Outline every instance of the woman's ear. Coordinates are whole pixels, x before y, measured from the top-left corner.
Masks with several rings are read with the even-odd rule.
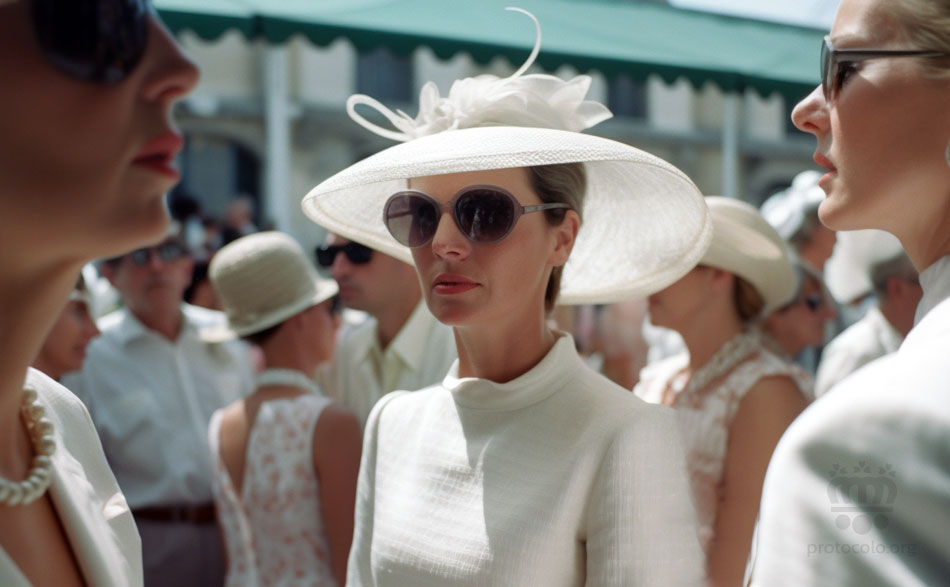
[[[575,242],[580,225],[580,218],[576,211],[568,209],[562,222],[558,226],[551,227],[555,241],[555,247],[552,251],[549,261],[552,266],[561,266],[566,264]]]

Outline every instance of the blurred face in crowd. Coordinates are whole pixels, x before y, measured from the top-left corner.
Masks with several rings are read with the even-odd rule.
[[[327,300],[308,309],[301,313],[307,332],[311,334],[310,342],[312,346],[311,354],[320,364],[329,362],[333,360],[336,340],[336,331],[340,321],[338,316],[333,310],[333,300]]]
[[[931,223],[946,218],[950,199],[945,152],[950,131],[950,77],[929,75],[922,57],[891,57],[839,63],[837,74],[829,77],[834,91],[826,97],[820,85],[794,109],[792,117],[797,128],[816,136],[817,142],[815,161],[829,171],[818,182],[828,195],[819,210],[823,223],[835,230],[880,228],[896,234],[901,240],[927,238],[935,231]],[[907,35],[907,28],[895,15],[895,0],[842,0],[829,38],[836,49],[935,49],[917,46]]]
[[[391,304],[394,296],[406,291],[417,291],[418,287],[417,279],[414,269],[409,265],[394,258],[374,250],[366,263],[353,263],[343,251],[337,253],[330,268],[332,276],[338,283],[340,299],[346,307],[367,312],[375,317],[384,312],[386,307]],[[325,244],[331,246],[343,246],[351,242],[347,239],[331,233],[327,235]]]
[[[765,328],[781,345],[789,356],[795,356],[807,347],[815,347],[823,344],[825,336],[825,324],[836,316],[836,312],[830,300],[826,297],[818,280],[811,275],[805,274],[802,289],[798,297],[786,306],[775,311],[766,318]]]
[[[85,300],[70,298],[44,342],[39,354],[33,365],[55,379],[66,373],[80,369],[85,358],[87,345],[99,332],[91,316]]]
[[[181,137],[174,131],[170,119],[171,105],[194,87],[198,76],[195,66],[182,55],[169,33],[152,14],[146,15],[147,44],[139,63],[120,82],[108,84],[71,77],[53,66],[44,55],[29,1],[22,0],[0,5],[0,65],[6,90],[0,93],[0,172],[3,184],[0,200],[0,218],[4,218],[4,231],[12,238],[61,254],[64,242],[70,244],[67,253],[85,259],[108,256],[160,237],[168,221],[163,201],[165,192],[179,180],[171,161],[182,145]]]
[[[707,302],[712,268],[700,265],[669,286],[649,296],[648,305],[650,321],[653,325],[671,329],[681,331],[687,326],[700,320]]]
[[[162,245],[140,249],[124,256],[113,266],[103,265],[104,273],[121,294],[124,302],[135,315],[140,318],[155,315],[163,315],[175,311],[183,301],[184,292],[190,282],[193,268],[193,261],[181,245],[176,241],[165,241]]]

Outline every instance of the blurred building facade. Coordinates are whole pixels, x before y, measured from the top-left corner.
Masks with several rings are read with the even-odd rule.
[[[249,196],[258,203],[257,225],[287,231],[307,247],[321,241],[324,234],[300,213],[299,201],[316,184],[348,165],[392,144],[354,124],[345,113],[345,98],[354,93],[366,93],[394,110],[398,108],[413,116],[422,84],[434,80],[444,96],[453,80],[486,72],[506,77],[518,66],[500,58],[483,67],[462,53],[444,62],[423,46],[407,59],[395,56],[383,48],[361,55],[342,37],[326,48],[318,47],[299,36],[280,46],[248,41],[234,30],[209,43],[186,31],[178,37],[202,71],[201,82],[193,94],[178,107],[177,119],[188,140],[180,161],[183,177],[180,188],[198,199],[207,213],[222,215],[232,197]],[[593,128],[591,132],[631,144],[666,159],[687,173],[705,194],[733,195],[757,205],[767,196],[788,185],[795,174],[810,166],[815,143],[789,123],[790,105],[778,93],[765,98],[750,90],[739,96],[730,96],[711,83],[697,89],[682,79],[671,85],[651,75],[644,83],[623,77],[609,80],[594,70],[591,97],[608,105],[616,117]],[[265,159],[274,139],[265,121],[268,109],[279,108],[290,121],[289,136],[277,139],[288,145],[280,191],[286,193],[267,196]],[[738,154],[734,180],[727,181],[723,157],[723,134],[733,130],[733,147]],[[270,91],[276,84],[286,88],[285,97],[276,100]],[[573,76],[579,72],[563,67],[555,75]]]

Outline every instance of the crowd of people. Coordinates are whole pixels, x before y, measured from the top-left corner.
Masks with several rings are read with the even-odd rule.
[[[816,163],[758,208],[738,199],[703,195],[681,170],[635,147],[582,132],[611,116],[604,106],[585,97],[591,80],[527,73],[541,47],[539,34],[530,59],[510,77],[484,75],[455,82],[445,98],[427,84],[416,119],[357,94],[346,109],[358,125],[400,143],[334,174],[303,197],[302,211],[326,232],[324,243],[308,253],[288,234],[254,227],[249,200],[237,200],[221,230],[180,198],[170,224],[165,195],[179,177],[172,161],[183,144],[170,119],[172,104],[193,89],[199,74],[152,11],[137,0],[96,0],[102,12],[74,10],[78,36],[45,1],[0,0],[0,67],[20,90],[0,96],[1,270],[0,435],[0,582],[4,585],[434,585],[937,585],[950,578],[950,402],[945,348],[950,348],[950,1],[844,0],[820,52],[821,84],[794,109],[792,122],[817,138]],[[119,305],[100,317],[93,272],[118,293]],[[370,123],[356,108],[375,108],[396,130]]]

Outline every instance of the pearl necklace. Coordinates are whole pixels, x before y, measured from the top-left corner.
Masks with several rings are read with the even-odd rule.
[[[33,502],[45,493],[51,481],[52,462],[51,457],[56,448],[53,423],[46,417],[44,406],[39,402],[37,392],[31,386],[23,389],[23,400],[21,412],[32,440],[35,454],[29,474],[24,481],[14,482],[0,478],[0,504],[8,506],[24,505]]]
[[[262,370],[255,378],[256,387],[272,386],[277,385],[295,387],[303,389],[317,395],[321,395],[321,390],[314,380],[298,370],[283,368],[270,368]]]

